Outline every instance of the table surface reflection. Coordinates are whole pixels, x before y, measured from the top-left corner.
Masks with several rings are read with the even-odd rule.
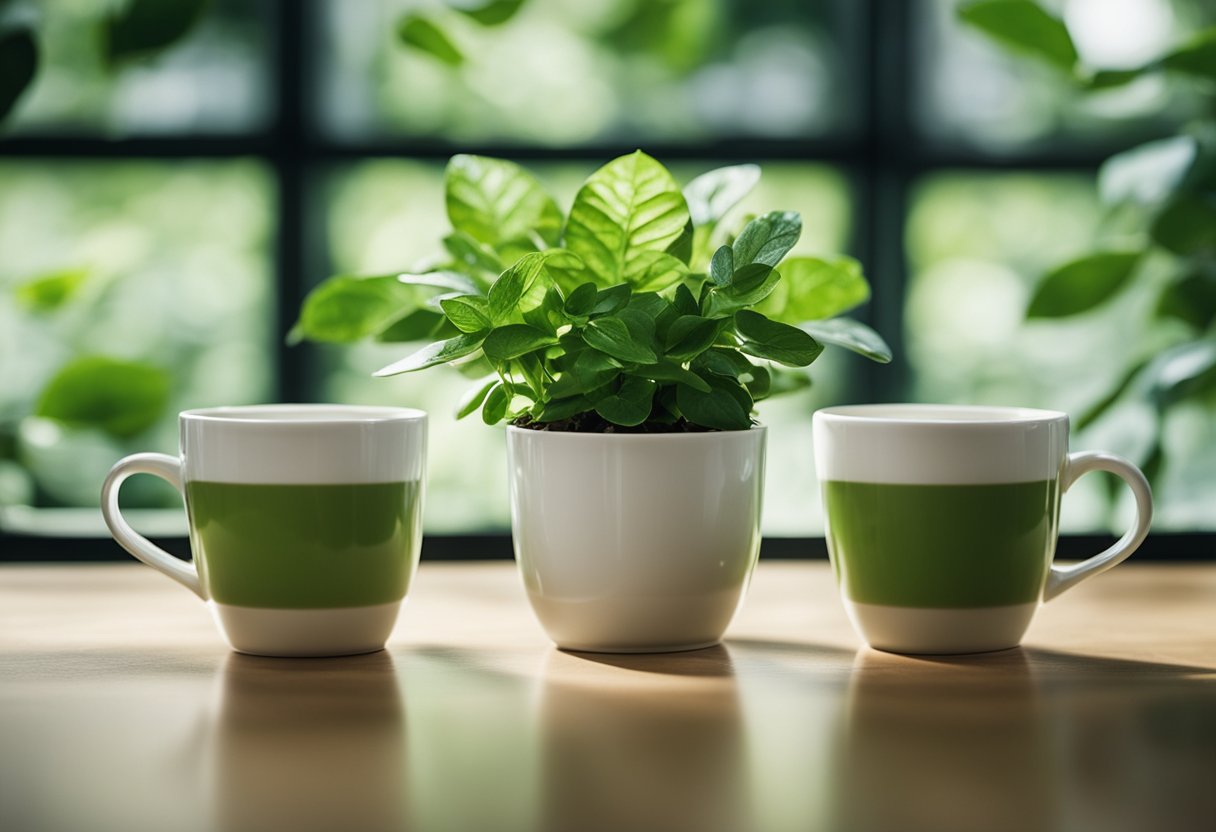
[[[295,660],[248,657],[225,650],[203,605],[185,591],[140,565],[0,567],[0,830],[175,830],[681,830],[745,832],[768,830],[1216,830],[1216,565],[1125,565],[1044,606],[1021,649],[973,657],[911,659],[861,648],[842,612],[826,563],[761,564],[746,602],[722,646],[683,654],[622,656],[566,653],[553,649],[533,619],[511,564],[424,564],[387,651],[354,658]]]

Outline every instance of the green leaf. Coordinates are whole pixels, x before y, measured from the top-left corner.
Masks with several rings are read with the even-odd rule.
[[[1153,489],[1160,489],[1162,472],[1164,467],[1164,448],[1160,430],[1152,443],[1148,452],[1139,461],[1138,466]],[[1108,487],[1118,489],[1119,485],[1117,477],[1107,477]],[[1114,497],[1112,492],[1111,500],[1113,503]]]
[[[15,297],[22,306],[33,311],[42,312],[49,312],[60,308],[73,298],[88,279],[89,271],[82,269],[70,269],[36,277],[19,284],[15,287]]]
[[[406,357],[375,372],[374,376],[381,377],[420,370],[452,361],[470,354],[479,349],[486,338],[487,332],[463,333],[453,338],[429,344]]]
[[[576,196],[565,231],[565,246],[581,257],[599,285],[606,286],[622,282],[634,283],[654,266],[653,252],[662,253],[681,235],[689,219],[687,206],[671,174],[653,158],[639,151],[614,160],[591,175]]]
[[[549,386],[549,394],[556,399],[590,392],[599,388],[610,382],[620,374],[621,366],[615,359],[595,349],[585,349],[576,355],[563,370],[561,376]]]
[[[1104,69],[1095,71],[1077,79],[1089,90],[1098,91],[1111,89],[1125,85],[1141,77],[1153,67],[1149,66],[1124,69]]]
[[[501,381],[492,385],[485,398],[482,408],[482,418],[484,423],[488,425],[497,424],[505,418],[510,402],[510,396]]]
[[[447,289],[466,294],[476,294],[480,291],[478,285],[468,275],[448,269],[422,273],[402,273],[396,277],[402,284]]]
[[[536,233],[549,247],[556,244],[561,231],[562,215],[556,203],[531,173],[513,162],[487,157],[461,154],[452,157],[445,171],[445,198],[447,214],[454,228],[487,245],[499,246],[509,241]]]
[[[483,348],[487,357],[493,362],[498,363],[517,358],[538,349],[556,344],[558,341],[557,337],[548,333],[525,324],[512,324],[494,329],[484,340]]]
[[[592,405],[582,396],[574,396],[568,398],[554,399],[545,403],[540,414],[536,417],[537,421],[548,423],[561,420],[592,409]]]
[[[535,253],[524,256],[501,275],[490,288],[488,295],[488,309],[491,319],[496,323],[504,322],[517,311],[521,300],[541,275],[543,270],[545,257],[543,253]]]
[[[714,169],[693,179],[684,189],[684,194],[692,221],[696,227],[715,225],[753,189],[760,179],[761,169],[752,163]]]
[[[1150,205],[1160,203],[1174,191],[1195,162],[1199,147],[1195,138],[1186,134],[1143,144],[1108,158],[1101,167],[1098,178],[1099,193],[1105,203],[1114,204],[1130,201]]]
[[[1216,200],[1213,196],[1190,193],[1180,193],[1168,202],[1152,222],[1149,233],[1154,241],[1171,252],[1185,256],[1216,253]]]
[[[1160,65],[1167,70],[1183,73],[1206,79],[1210,81],[1216,81],[1216,27],[1211,27],[1200,32],[1186,43],[1160,59]]]
[[[491,27],[500,25],[512,19],[524,4],[524,0],[490,0],[480,5],[473,7],[454,6],[453,8],[460,13],[467,16],[483,26]]]
[[[634,271],[631,278],[633,290],[639,292],[650,291],[660,291],[674,285],[688,275],[688,269],[685,263],[668,253],[647,251],[639,254],[633,264]]]
[[[656,292],[634,292],[631,297],[626,307],[628,311],[640,313],[650,320],[649,327],[652,333],[658,318],[669,311],[674,311],[672,304],[665,298]]]
[[[423,289],[404,285],[394,276],[362,277],[339,275],[325,280],[309,293],[302,304],[300,317],[289,335],[290,343],[305,339],[319,342],[350,343],[384,330],[396,321],[423,307],[429,292]]]
[[[769,318],[791,324],[834,317],[868,300],[870,292],[859,262],[850,257],[840,256],[829,259],[810,257],[796,257],[785,260],[781,267],[783,280],[756,309]]]
[[[522,376],[527,386],[527,395],[536,402],[542,402],[546,395],[545,391],[547,379],[544,369],[542,358],[536,353],[529,353],[520,356],[515,360],[510,362],[510,366]]]
[[[1208,337],[1177,345],[1158,355],[1144,371],[1151,382],[1146,395],[1160,407],[1167,407],[1197,392],[1208,389],[1216,379],[1216,338]]]
[[[421,308],[408,313],[375,333],[375,341],[383,343],[411,342],[444,338],[440,333],[449,328],[443,315],[428,308]]]
[[[782,276],[768,264],[752,263],[736,270],[731,283],[723,287],[712,287],[703,305],[703,314],[707,317],[720,318],[730,316],[734,311],[758,304],[774,291]]]
[[[105,19],[102,25],[103,54],[111,67],[125,61],[147,57],[168,47],[185,37],[201,17],[209,0],[133,0],[118,6],[116,12]]]
[[[442,242],[445,248],[456,261],[456,265],[473,273],[475,277],[494,279],[502,272],[504,265],[500,257],[489,247],[463,231],[455,231],[443,238]]]
[[[728,245],[723,245],[714,253],[710,264],[709,277],[716,286],[722,287],[730,284],[734,274],[734,261],[732,248]]]
[[[38,44],[31,29],[25,28],[18,28],[0,34],[0,124],[9,115],[24,92],[30,85],[37,73],[39,58]]]
[[[1159,297],[1155,313],[1158,318],[1174,318],[1182,321],[1199,331],[1205,331],[1216,319],[1216,280],[1202,273],[1196,272],[1184,276],[1165,287]]]
[[[756,379],[755,370],[758,368],[735,348],[715,347],[700,354],[692,363],[693,370],[703,373],[710,373],[727,377],[745,384]]]
[[[397,27],[397,34],[402,43],[417,49],[452,67],[460,67],[464,62],[464,55],[443,30],[427,16],[415,13],[401,17]]]
[[[812,363],[823,350],[823,346],[807,333],[795,327],[768,319],[764,315],[748,310],[741,310],[735,314],[736,331],[745,341],[739,348],[744,353],[790,366],[806,366]]]
[[[477,410],[482,405],[492,388],[500,382],[497,375],[491,375],[482,379],[473,387],[466,391],[459,401],[455,414],[457,420],[463,419]]]
[[[467,357],[457,361],[451,365],[452,369],[468,380],[477,381],[497,372],[484,354]]]
[[[644,305],[640,306],[632,304],[626,308],[617,313],[615,317],[625,323],[632,339],[635,344],[642,345],[652,350],[657,350],[656,331],[656,322]]]
[[[756,218],[747,224],[732,244],[734,264],[736,271],[749,264],[760,263],[774,268],[797,242],[801,233],[802,224],[800,214],[790,211],[775,211]]]
[[[686,224],[680,235],[667,247],[666,252],[686,266],[690,263],[693,255],[696,230],[691,219]]]
[[[652,423],[672,425],[679,421],[682,415],[679,410],[677,402],[677,386],[672,385],[660,386],[656,392],[651,414],[648,421]]]
[[[1085,312],[1099,305],[1117,292],[1127,283],[1140,259],[1141,252],[1102,252],[1091,254],[1065,264],[1046,275],[1038,285],[1031,300],[1026,314],[1028,318],[1048,318],[1069,316]]]
[[[161,418],[167,406],[170,388],[170,375],[163,370],[152,365],[97,356],[88,356],[75,359],[64,366],[52,377],[40,394],[35,410],[35,415],[53,419],[75,427],[97,428],[119,438],[133,437],[149,429]]]
[[[958,10],[959,19],[984,33],[991,38],[1013,49],[1036,58],[1067,72],[1072,72],[1078,63],[1078,53],[1065,23],[1031,0],[979,0],[961,6]]]
[[[751,379],[745,382],[745,386],[755,402],[769,397],[772,390],[772,374],[768,368],[763,366],[753,366],[751,373]]]
[[[643,344],[636,343],[625,322],[615,317],[605,317],[591,320],[583,332],[583,337],[588,345],[624,362],[650,364],[657,362],[657,357],[653,350]]]
[[[550,248],[541,253],[545,259],[545,271],[553,282],[564,292],[572,292],[592,278],[580,256],[563,248]]]
[[[492,325],[489,309],[489,303],[486,297],[479,295],[462,295],[444,299],[440,301],[441,308],[448,319],[460,330],[467,333],[476,332],[489,329]]]
[[[669,362],[662,362],[655,364],[638,366],[627,374],[657,381],[665,381],[682,383],[698,391],[707,393],[711,390],[710,385],[699,376],[678,364]]]
[[[719,322],[696,315],[684,315],[673,321],[667,332],[665,353],[667,357],[682,361],[689,360],[709,348],[713,343],[719,331]]]
[[[548,286],[544,293],[542,302],[539,306],[529,309],[523,313],[524,321],[533,326],[555,336],[559,328],[570,322],[564,312],[564,304],[560,292],[556,286]]]
[[[594,303],[589,313],[592,317],[610,315],[624,308],[629,302],[632,292],[630,285],[625,283],[598,290]]]
[[[798,326],[819,342],[843,347],[880,363],[889,363],[892,359],[892,351],[883,338],[874,330],[861,322],[847,318],[834,318],[828,320],[804,322]]]
[[[623,426],[635,426],[645,421],[650,415],[656,386],[655,382],[644,378],[625,377],[618,391],[595,401],[595,412],[611,423]]]
[[[720,376],[715,376],[708,379],[712,391],[706,394],[686,385],[677,385],[677,404],[682,414],[688,421],[704,427],[721,430],[745,430],[751,427],[750,407],[744,408],[738,393],[748,394],[740,385]]]
[[[1084,429],[1094,422],[1112,407],[1129,389],[1151,359],[1145,358],[1135,364],[1126,371],[1115,386],[1101,399],[1097,401],[1078,417],[1075,424],[1075,429],[1079,431]]]
[[[687,285],[683,284],[676,287],[673,304],[677,312],[682,315],[699,315],[699,306],[697,300]]]
[[[521,237],[505,240],[494,247],[496,252],[504,264],[512,264],[525,255],[531,253],[548,250],[548,244],[540,238],[538,233],[530,233],[525,237]]]
[[[582,317],[590,314],[591,310],[597,299],[597,289],[594,283],[589,282],[581,285],[571,292],[567,297],[564,304],[564,312],[573,317]]]

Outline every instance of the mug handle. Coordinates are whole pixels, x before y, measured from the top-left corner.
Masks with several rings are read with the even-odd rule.
[[[141,453],[126,457],[113,466],[104,480],[101,495],[101,508],[104,520],[115,540],[131,555],[183,585],[206,601],[195,563],[181,560],[156,546],[133,529],[121,515],[118,500],[121,483],[134,474],[151,474],[167,481],[184,496],[181,474],[181,462],[177,458],[157,453]]]
[[[1140,470],[1134,465],[1121,457],[1106,452],[1081,452],[1068,455],[1060,480],[1061,494],[1082,476],[1092,471],[1105,471],[1117,475],[1131,488],[1136,504],[1136,517],[1133,526],[1113,545],[1101,553],[1081,562],[1067,566],[1051,566],[1043,594],[1044,601],[1050,600],[1087,578],[1105,571],[1122,562],[1138,548],[1148,534],[1153,510],[1150,485]]]

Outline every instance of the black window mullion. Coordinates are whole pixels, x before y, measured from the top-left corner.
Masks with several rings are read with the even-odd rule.
[[[305,292],[306,186],[309,129],[304,112],[306,29],[307,5],[293,0],[281,0],[278,4],[278,39],[275,60],[275,79],[278,109],[271,135],[271,152],[268,160],[275,172],[277,188],[277,224],[275,232],[275,354],[277,358],[276,393],[278,402],[301,402],[311,399],[308,381],[308,352],[301,347],[291,348],[286,345],[286,336],[295,319]]]
[[[895,360],[887,366],[854,358],[853,362],[851,401],[901,401],[909,395],[909,374],[903,332],[903,312],[907,283],[904,233],[912,151],[908,144],[915,141],[909,114],[913,57],[908,39],[911,21],[909,0],[864,0],[862,16],[866,23],[859,49],[855,50],[851,69],[860,99],[860,132],[851,166],[853,222],[852,250],[864,266],[873,288],[872,302],[860,315],[881,333],[894,350]]]

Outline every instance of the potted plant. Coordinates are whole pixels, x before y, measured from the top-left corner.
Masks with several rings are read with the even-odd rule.
[[[587,178],[566,216],[531,173],[508,161],[463,155],[452,158],[445,173],[446,207],[454,231],[442,241],[449,256],[420,272],[367,278],[335,277],[319,286],[305,301],[295,337],[378,335],[382,340],[431,340],[376,375],[387,376],[453,362],[479,379],[458,407],[458,418],[479,410],[486,424],[507,423],[514,546],[529,599],[545,630],[561,648],[615,652],[688,650],[718,643],[739,604],[758,554],[766,430],[751,418],[755,402],[807,383],[806,375],[783,369],[808,367],[830,342],[884,362],[891,354],[877,333],[857,321],[833,316],[867,299],[869,290],[858,264],[849,258],[785,257],[802,232],[799,214],[777,211],[753,218],[732,235],[721,220],[755,186],[760,170],[751,164],[722,168],[696,178],[683,191],[663,165],[640,151],[613,160]]]

